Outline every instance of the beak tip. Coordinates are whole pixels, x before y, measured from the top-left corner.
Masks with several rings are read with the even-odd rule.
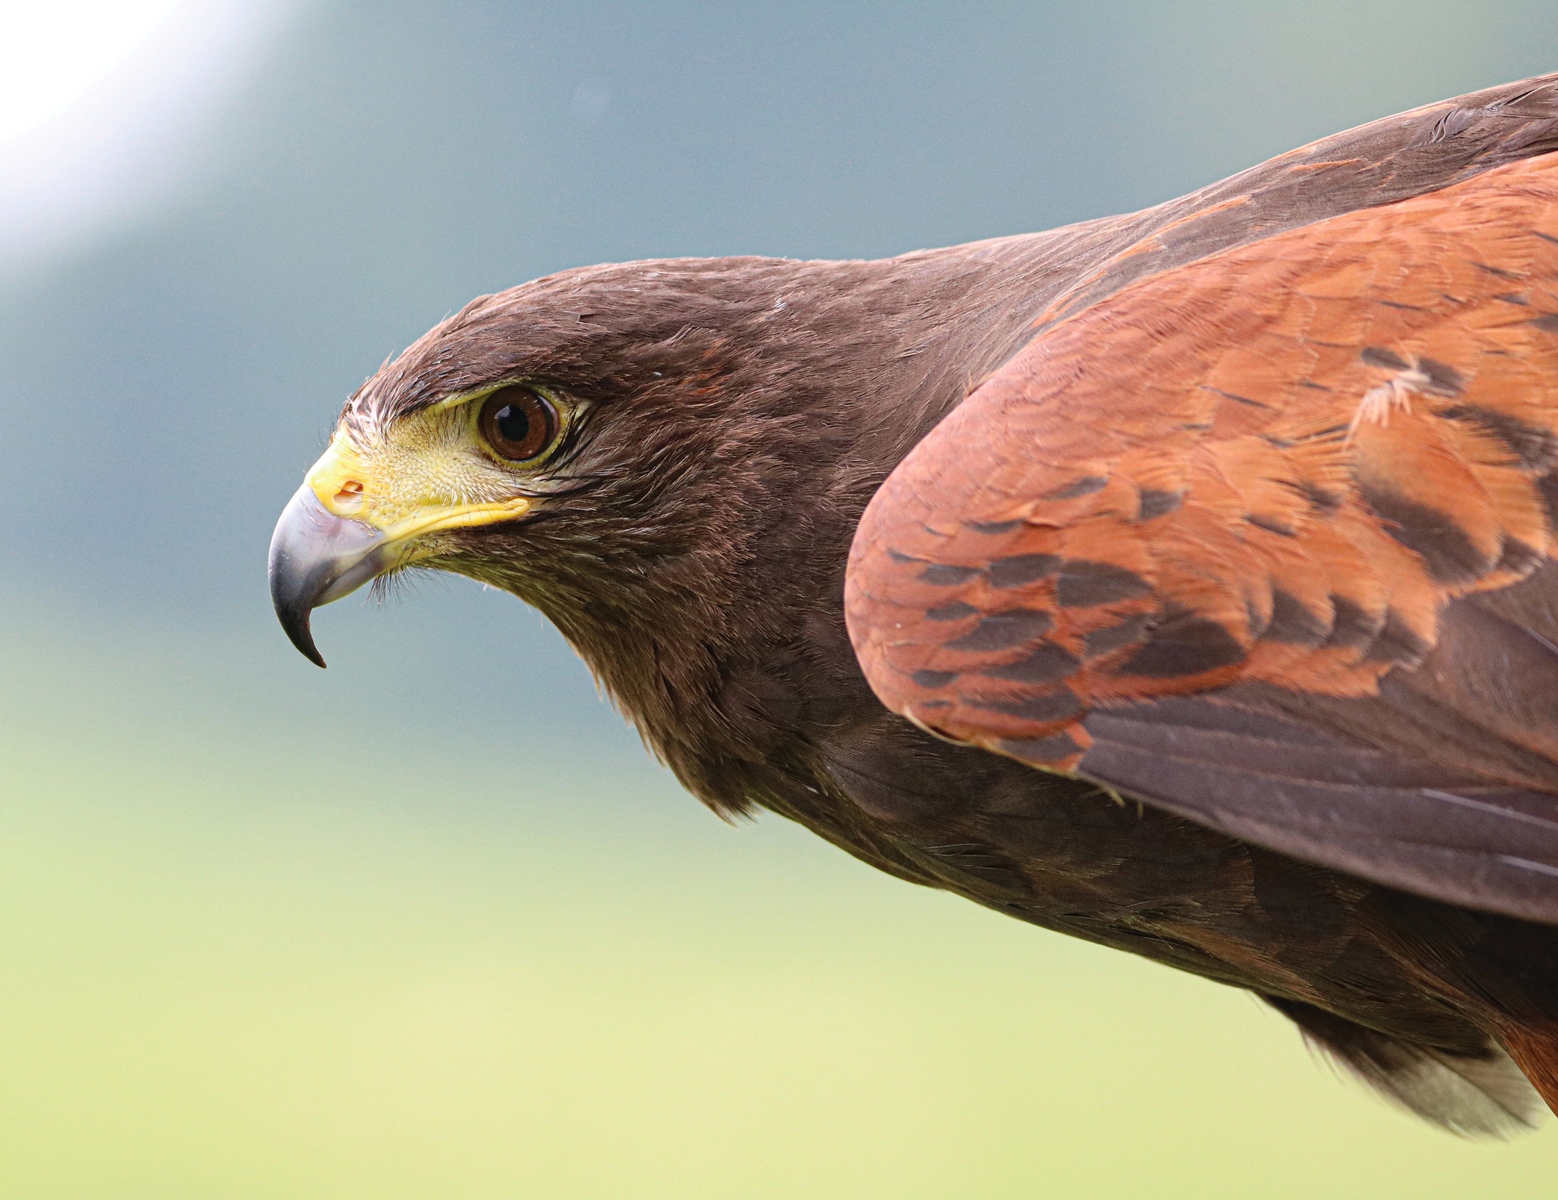
[[[310,611],[308,607],[295,607],[278,601],[275,606],[278,617],[285,633],[296,649],[306,658],[320,668],[324,668],[326,663],[316,646],[311,632]]]
[[[315,607],[341,597],[380,573],[384,567],[375,552],[382,543],[384,535],[363,523],[330,515],[320,505],[311,488],[305,483],[285,508],[273,535],[267,564],[272,601],[280,624],[294,647],[319,668],[327,666],[315,645],[310,626],[310,614]]]
[[[308,660],[321,669],[327,669],[327,664],[310,637],[303,640],[294,640],[294,644],[297,648]]]

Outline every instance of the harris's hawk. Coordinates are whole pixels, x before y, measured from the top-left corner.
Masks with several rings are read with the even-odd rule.
[[[684,785],[718,811],[771,808],[893,875],[1258,993],[1363,1078],[1421,1115],[1458,1130],[1487,1131],[1531,1120],[1538,1095],[1558,1106],[1558,75],[1464,96],[1333,136],[1153,210],[1050,231],[875,261],[665,260],[575,269],[474,301],[379,371],[346,404],[333,441],[281,517],[270,552],[271,591],[285,630],[316,663],[308,613],[383,573],[414,567],[453,571],[513,592],[549,616]]]

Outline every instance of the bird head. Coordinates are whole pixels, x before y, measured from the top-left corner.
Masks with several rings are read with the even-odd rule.
[[[328,449],[311,468],[277,524],[270,555],[271,590],[280,621],[301,652],[323,665],[310,633],[309,613],[374,579],[413,567],[453,571],[520,594],[569,626],[578,626],[587,606],[594,622],[628,619],[634,604],[664,605],[657,591],[676,590],[678,570],[713,562],[739,532],[733,504],[745,508],[784,474],[785,448],[802,439],[795,415],[773,391],[771,376],[751,353],[767,320],[783,318],[782,296],[758,297],[753,277],[769,274],[779,293],[795,265],[758,262],[614,265],[571,272],[478,300],[428,333],[366,382],[344,407]]]

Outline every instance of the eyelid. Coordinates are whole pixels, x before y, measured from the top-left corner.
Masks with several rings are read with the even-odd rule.
[[[477,392],[458,394],[444,398],[432,405],[428,411],[435,412],[448,411],[468,404],[474,400],[485,397],[499,388],[491,388]],[[501,384],[497,387],[508,386],[505,384]]]
[[[573,406],[563,401],[555,390],[543,384],[522,377],[502,380],[474,391],[454,394],[436,402],[425,411],[434,412],[447,411],[481,400],[506,387],[523,387],[535,392],[549,402],[560,414],[571,413]]]

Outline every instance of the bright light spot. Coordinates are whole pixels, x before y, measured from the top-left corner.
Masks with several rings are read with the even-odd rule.
[[[287,0],[0,0],[0,266],[40,256],[111,220],[165,199],[186,179],[195,138],[229,96],[248,79],[259,55],[295,4]]]
[[[0,142],[0,147],[68,109],[108,73],[145,44],[179,7],[179,0],[121,0],[115,3],[78,0],[44,5],[25,3],[0,5]]]

